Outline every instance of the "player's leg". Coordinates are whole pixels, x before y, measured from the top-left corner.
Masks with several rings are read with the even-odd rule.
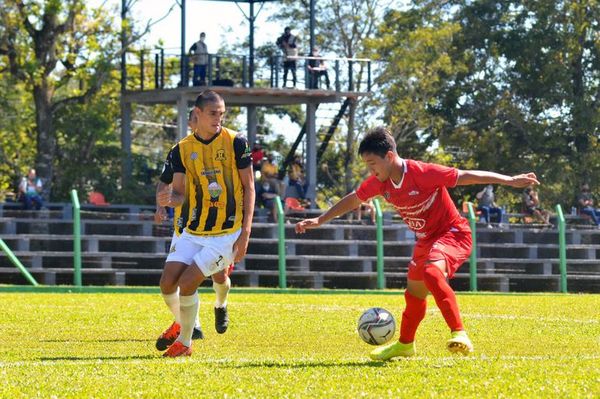
[[[447,348],[452,352],[467,354],[473,351],[473,346],[464,330],[460,313],[455,293],[448,283],[448,279],[451,279],[456,271],[469,256],[472,248],[471,234],[466,221],[453,228],[433,243],[423,270],[423,280],[427,288],[432,294],[445,320],[451,331],[452,337],[447,343]]]
[[[172,344],[162,356],[169,357],[189,356],[192,353],[191,346],[193,331],[199,307],[199,299],[197,291],[198,286],[207,278],[196,265],[193,264],[187,267],[180,277],[178,283],[180,290],[180,308],[181,330],[179,335],[173,344]]]
[[[429,250],[428,246],[418,242],[414,249],[413,258],[409,264],[407,280],[407,288],[405,291],[405,298],[406,306],[402,316],[399,341],[377,348],[371,352],[370,357],[374,360],[388,360],[394,357],[407,357],[415,355],[415,335],[419,325],[425,316],[426,312],[426,298],[429,291],[423,281],[423,262]]]
[[[213,280],[213,290],[215,291],[216,297],[214,309],[215,317],[215,330],[220,334],[225,333],[228,327],[229,319],[227,308],[227,300],[231,285],[231,281],[226,270],[213,274],[212,278]]]
[[[179,262],[166,262],[160,281],[161,294],[166,305],[173,315],[174,321],[159,337],[156,342],[156,347],[158,351],[163,351],[175,341],[180,332],[180,308],[179,293],[177,285],[179,278],[187,266],[183,263]]]

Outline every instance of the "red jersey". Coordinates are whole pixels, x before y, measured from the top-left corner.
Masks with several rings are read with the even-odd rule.
[[[403,160],[403,166],[404,172],[400,184],[396,186],[391,179],[381,182],[373,175],[364,181],[356,191],[357,196],[362,202],[381,194],[386,201],[392,204],[411,230],[415,232],[418,239],[430,239],[447,232],[453,225],[463,221],[448,192],[446,187],[455,187],[458,179],[458,170],[454,168],[411,160]]]

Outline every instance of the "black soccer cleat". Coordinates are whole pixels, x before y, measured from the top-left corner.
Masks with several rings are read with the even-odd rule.
[[[214,308],[215,316],[215,328],[217,332],[217,333],[222,334],[226,332],[228,327],[229,321],[228,313],[227,311],[227,307],[218,308],[216,307]]]
[[[192,335],[192,340],[203,339],[204,337],[203,333],[200,327],[194,327]]]

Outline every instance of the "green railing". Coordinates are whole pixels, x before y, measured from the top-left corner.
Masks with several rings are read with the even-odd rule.
[[[32,285],[37,287],[39,285],[32,275],[31,275],[4,241],[4,240],[0,238],[0,246],[7,255],[12,263],[19,269],[24,276]]]
[[[278,255],[279,277],[279,288],[287,288],[286,263],[285,238],[285,219],[284,212],[280,196],[276,196],[275,201],[277,214],[278,232]]]
[[[567,293],[567,274],[566,267],[567,269],[566,254],[566,243],[565,222],[565,218],[560,204],[557,204],[555,209],[556,209],[558,223],[559,241],[559,254],[560,260],[559,267],[561,276],[560,283],[560,291],[563,293]]]
[[[376,249],[377,259],[377,289],[385,289],[384,262],[384,248],[383,225],[383,214],[381,208],[380,203],[378,199],[374,199],[373,204],[374,202],[376,214],[376,235],[377,245]]]
[[[472,238],[472,249],[471,254],[469,259],[470,267],[470,290],[476,293],[477,289],[477,251],[476,228],[476,221],[477,221],[474,209],[473,209],[473,203],[467,202],[468,210],[468,218],[471,230]]]
[[[74,279],[73,284],[76,286],[82,286],[81,258],[81,241],[80,218],[80,205],[77,192],[74,188],[71,192],[71,196],[73,209],[73,245],[74,267]]]

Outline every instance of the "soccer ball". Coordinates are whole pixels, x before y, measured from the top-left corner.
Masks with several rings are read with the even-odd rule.
[[[359,318],[357,332],[362,340],[371,345],[380,345],[385,343],[392,339],[396,330],[396,323],[392,314],[388,311],[382,308],[374,307],[366,310]]]

